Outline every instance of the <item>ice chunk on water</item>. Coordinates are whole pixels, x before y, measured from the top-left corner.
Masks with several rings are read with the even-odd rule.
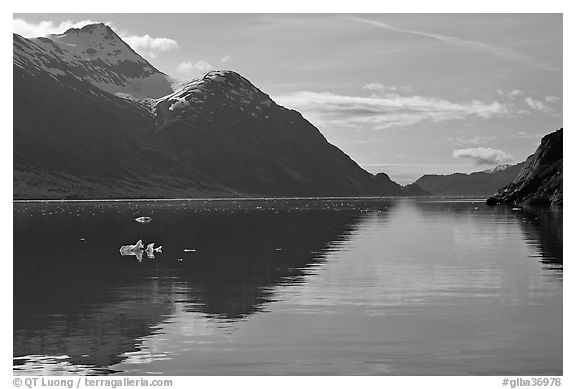
[[[120,251],[128,253],[137,250],[141,250],[143,249],[143,245],[142,240],[140,240],[133,245],[125,245],[121,246]]]
[[[142,259],[143,250],[134,249],[133,245],[126,245],[128,246],[123,246],[120,248],[120,252],[122,256],[136,256],[138,260],[139,261],[143,260]]]
[[[155,243],[151,243],[147,245],[145,250],[142,240],[140,240],[133,245],[124,245],[120,247],[120,252],[122,256],[129,256],[127,255],[136,256],[140,262],[141,261],[144,253],[146,253],[147,257],[151,259],[155,258],[154,252],[162,253],[162,246],[154,248]]]
[[[143,245],[142,240],[139,240],[136,244],[132,245],[125,245],[121,246],[119,252],[120,250],[121,255],[124,256],[132,255],[137,257],[138,261],[142,261]]]
[[[148,257],[148,258],[153,259],[155,258],[154,253],[154,243],[149,243],[151,244],[148,244],[145,251]]]

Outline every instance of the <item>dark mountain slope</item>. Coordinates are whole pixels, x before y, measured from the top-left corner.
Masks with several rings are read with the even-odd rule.
[[[93,80],[78,73],[78,64],[57,52],[58,46],[14,36],[14,198],[76,198],[161,197],[165,198],[221,196],[304,196],[403,195],[403,189],[386,176],[374,176],[361,168],[338,148],[328,143],[318,130],[297,112],[279,106],[247,80],[234,72],[211,72],[201,79],[189,83],[177,92],[157,100],[124,99],[109,93]]]
[[[382,180],[365,171],[339,149],[327,142],[320,132],[297,112],[280,106],[239,74],[229,71],[215,71],[207,73],[203,78],[189,83],[173,94],[158,100],[155,104],[155,112],[158,119],[158,134],[180,158],[210,176],[224,181],[227,185],[247,191],[272,195],[396,195],[403,194],[402,187],[390,180]]]
[[[535,153],[527,158],[524,167],[512,183],[503,187],[492,197],[487,200],[487,204],[493,204],[510,203],[528,205],[548,205],[561,206],[563,202],[563,128],[547,135],[542,139],[541,143]]]
[[[412,184],[405,185],[403,188],[406,193],[411,196],[431,196],[433,195],[429,192],[423,189],[417,184],[416,183],[412,183]]]
[[[140,105],[104,92],[67,71],[66,64],[42,48],[23,38],[14,36],[14,138],[14,198],[117,197],[144,197],[158,195],[165,196],[172,191],[181,195],[191,192],[187,187],[194,187],[200,191],[215,192],[222,191],[215,183],[171,157],[154,134],[155,124],[153,115]]]

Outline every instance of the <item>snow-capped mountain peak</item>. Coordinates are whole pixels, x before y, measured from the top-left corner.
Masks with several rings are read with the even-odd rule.
[[[157,70],[127,45],[111,28],[104,24],[94,24],[85,26],[80,29],[76,28],[72,28],[61,34],[52,34],[45,38],[32,39],[41,45],[43,44],[56,50],[62,57],[66,61],[70,63],[78,63],[81,61],[93,61],[100,60],[110,65],[116,65],[122,61],[130,61],[148,66],[147,72],[151,73],[152,69]]]
[[[233,104],[247,110],[249,106],[257,110],[262,107],[275,105],[270,96],[264,93],[255,86],[248,80],[236,72],[227,70],[208,71],[201,77],[197,78],[182,85],[173,93],[156,100],[154,103],[155,108],[160,105],[166,107],[170,111],[176,112],[188,108],[191,104],[195,104],[196,108],[202,107],[210,105],[216,101],[220,105]]]
[[[127,95],[137,98],[158,98],[173,92],[170,78],[150,64],[121,39],[110,27],[102,23],[83,26],[82,28],[72,28],[61,34],[55,34],[28,40],[68,65],[69,72],[91,83],[95,86],[103,90],[114,94]]]

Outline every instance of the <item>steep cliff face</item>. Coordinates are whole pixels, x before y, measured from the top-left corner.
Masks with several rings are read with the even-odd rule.
[[[534,154],[528,157],[523,168],[513,182],[503,187],[493,196],[487,199],[487,204],[492,205],[507,203],[513,204],[532,205],[546,205],[561,206],[563,203],[563,129],[561,128],[553,133],[546,135],[542,140],[540,145]]]

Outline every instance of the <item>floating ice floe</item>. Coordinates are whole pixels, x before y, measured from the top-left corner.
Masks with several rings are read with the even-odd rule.
[[[142,240],[138,240],[139,241],[135,244],[133,245],[127,245],[121,246],[120,251],[121,252],[126,252],[126,253],[135,251],[136,250],[142,250],[144,246],[143,245]]]
[[[135,255],[140,262],[142,259],[142,253],[143,245],[142,240],[139,240],[136,244],[132,245],[124,245],[120,247],[120,252],[122,256]]]
[[[134,220],[140,223],[146,223],[151,221],[152,219],[151,217],[144,216],[140,217],[139,217]]]
[[[158,252],[161,253],[162,251],[162,246],[160,246],[156,248],[154,248],[154,243],[149,243],[151,244],[148,244],[145,251],[148,257],[148,258],[152,259],[155,258],[154,252]]]
[[[154,249],[154,242],[147,245],[145,250],[141,239],[136,244],[132,245],[125,245],[120,247],[120,252],[122,256],[132,255],[137,257],[138,261],[142,261],[143,253],[146,253],[147,257],[151,259],[155,258],[154,252],[162,253],[162,245]]]

